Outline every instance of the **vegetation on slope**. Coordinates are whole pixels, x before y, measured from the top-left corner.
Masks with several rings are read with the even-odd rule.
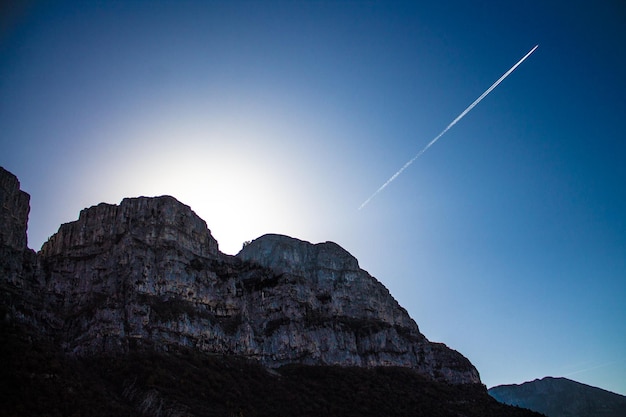
[[[500,404],[490,397],[481,385],[452,385],[434,382],[408,369],[398,368],[357,368],[290,365],[271,372],[254,361],[233,357],[201,354],[196,351],[180,348],[168,351],[142,350],[119,356],[69,358],[54,348],[52,343],[36,341],[12,325],[3,322],[1,326],[2,343],[0,349],[5,364],[0,369],[0,416],[135,416],[139,415],[162,416],[404,416],[530,417],[537,414],[521,409]]]

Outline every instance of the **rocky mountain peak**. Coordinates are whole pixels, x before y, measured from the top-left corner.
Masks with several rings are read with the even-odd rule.
[[[208,229],[205,221],[200,218],[187,206],[170,196],[126,198],[118,205],[103,203],[81,211],[78,220],[61,226],[58,232],[43,245],[41,253],[45,257],[66,254],[76,256],[91,255],[109,250],[113,244],[117,244],[122,240],[132,239],[147,245],[174,245],[199,256],[216,257],[218,253],[218,245]]]
[[[30,278],[21,281],[22,291],[11,286],[7,303],[15,319],[31,323],[54,340],[67,355],[80,357],[127,353],[148,348],[166,351],[172,348],[183,348],[203,353],[231,355],[255,360],[268,367],[274,368],[289,364],[371,367],[386,366],[408,368],[433,380],[456,384],[480,384],[478,372],[465,357],[444,345],[428,341],[416,324],[379,281],[360,268],[357,259],[333,242],[314,244],[282,235],[265,235],[245,246],[236,257],[221,253],[205,222],[188,207],[171,196],[127,198],[117,205],[103,203],[81,211],[78,220],[63,225],[43,246],[41,252],[24,257],[15,249],[3,258],[4,270],[11,270],[11,278],[3,277],[2,285],[18,282],[28,269]],[[1,224],[4,245],[25,249],[23,242],[16,238],[23,235],[28,201],[16,188],[16,180],[9,176],[0,182],[7,185],[3,205],[3,217],[11,220]],[[32,300],[38,300],[37,307],[26,305]]]
[[[0,167],[0,245],[8,247],[17,250],[24,250],[27,246],[27,228],[28,216],[30,208],[29,204],[30,196],[25,192],[20,190],[20,183],[16,176]]]
[[[541,413],[549,417],[585,417],[589,416],[614,417],[624,417],[626,413],[626,396],[621,395],[565,378],[561,377],[545,377],[520,384],[502,385],[490,388],[488,393],[502,403],[527,408]]]
[[[283,235],[267,234],[247,244],[237,256],[242,259],[285,273],[298,274],[313,273],[320,276],[328,275],[330,279],[337,278],[337,273],[359,272],[358,260],[340,246],[333,242],[329,242],[314,244]]]

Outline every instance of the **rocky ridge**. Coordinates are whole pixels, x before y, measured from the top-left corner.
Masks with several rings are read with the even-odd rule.
[[[502,385],[490,388],[488,392],[492,397],[505,404],[526,408],[544,414],[549,417],[626,417],[626,396],[621,395],[574,381],[566,378],[547,377],[520,384]]]
[[[410,368],[435,380],[456,384],[480,383],[478,372],[466,358],[442,344],[431,343],[421,334],[416,324],[382,284],[359,267],[357,259],[333,242],[313,244],[285,236],[267,234],[250,243],[235,257],[221,253],[205,222],[188,207],[170,196],[126,198],[119,205],[101,204],[81,211],[78,220],[62,225],[36,255],[25,246],[29,196],[19,189],[18,179],[3,169],[0,174],[2,206],[1,245],[3,249],[2,282],[9,319],[26,322],[56,342],[67,354],[80,356],[121,353],[148,347],[166,350],[173,346],[197,349],[206,353],[236,355],[254,359],[271,368],[289,364],[357,366],[361,367],[396,366]],[[28,291],[27,301],[17,296]]]
[[[20,190],[18,178],[0,167],[0,341],[0,355],[5,363],[0,369],[0,415],[65,415],[178,417],[327,415],[363,417],[384,415],[466,417],[530,417],[538,414],[496,402],[481,383],[477,371],[465,357],[442,344],[429,342],[381,283],[360,268],[356,259],[332,241],[314,245],[285,236],[267,235],[247,244],[237,256],[222,255],[206,224],[189,207],[168,196],[124,199],[119,205],[101,204],[81,211],[78,220],[62,225],[37,254],[26,246],[29,195]]]

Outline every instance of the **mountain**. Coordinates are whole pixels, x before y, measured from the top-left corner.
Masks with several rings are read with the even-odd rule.
[[[247,244],[237,256],[224,255],[204,222],[188,207],[170,196],[126,198],[119,205],[101,204],[81,211],[78,220],[62,225],[37,254],[26,246],[29,195],[20,190],[17,177],[0,167],[0,287],[3,343],[0,353],[8,365],[2,368],[0,415],[137,415],[170,416],[239,415],[435,415],[450,416],[533,415],[498,403],[488,395],[474,366],[462,355],[444,345],[428,341],[411,318],[381,283],[359,267],[357,259],[333,242],[314,244],[282,235],[265,235]]]
[[[564,378],[547,377],[518,385],[501,385],[489,389],[489,394],[500,402],[525,408],[539,412],[549,417],[626,417],[626,396],[617,394]]]

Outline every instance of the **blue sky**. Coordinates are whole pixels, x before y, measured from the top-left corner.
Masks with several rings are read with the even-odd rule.
[[[29,246],[36,249],[65,222],[77,219],[80,210],[103,201],[117,204],[123,197],[170,194],[192,207],[206,222],[225,253],[237,253],[243,242],[267,233],[281,233],[313,242],[336,241],[358,258],[361,266],[385,284],[430,340],[443,342],[467,356],[476,365],[486,386],[522,382],[546,376],[563,376],[626,395],[626,137],[623,126],[626,109],[626,8],[618,1],[431,2],[323,1],[104,2],[30,1],[1,11],[0,23],[0,165],[17,175],[31,198]],[[365,208],[358,211],[360,204],[537,43],[539,47],[522,65]]]

